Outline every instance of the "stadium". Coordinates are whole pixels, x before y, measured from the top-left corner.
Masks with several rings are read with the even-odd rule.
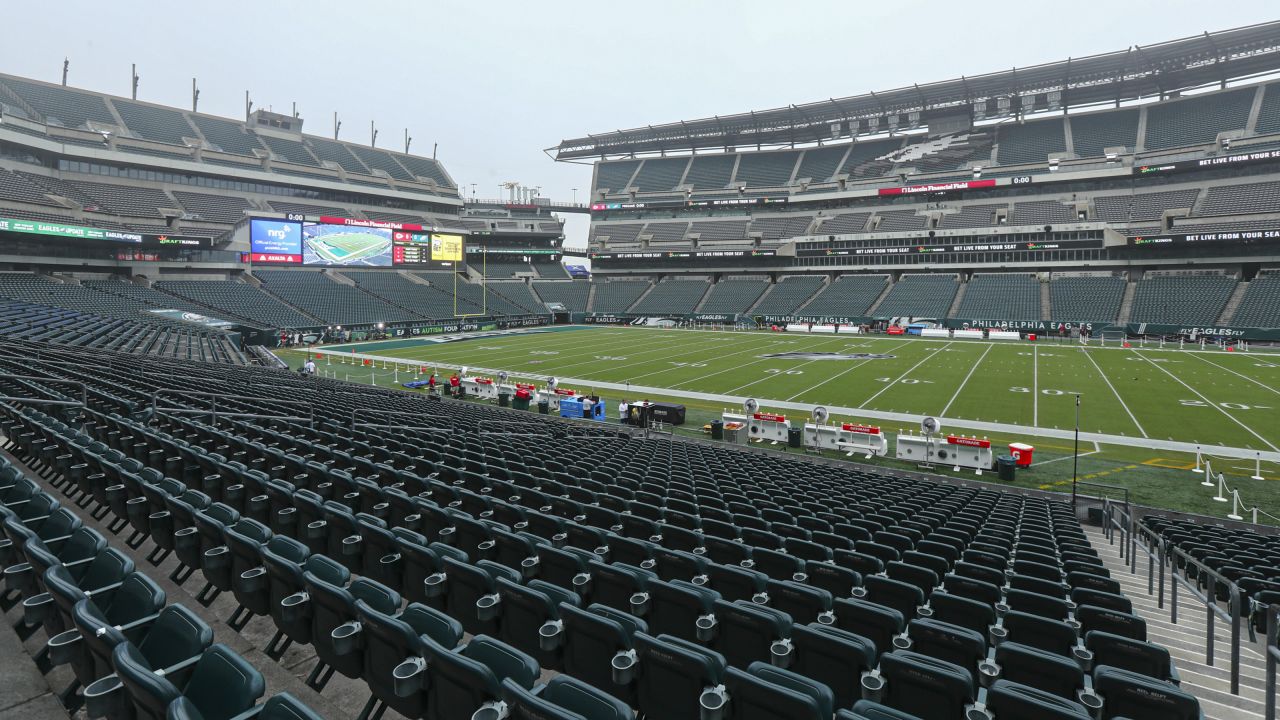
[[[199,110],[155,102],[120,94],[0,70],[0,718],[52,719],[801,720],[1276,719],[1280,602],[1280,20],[952,79],[946,70],[825,100],[646,125],[572,137],[588,114],[556,113],[563,138],[538,161],[581,174],[570,201],[512,181],[488,199],[451,170],[467,160],[380,144],[314,130],[302,114],[246,105],[243,118]],[[421,91],[432,112],[452,111],[439,87]],[[506,114],[539,114],[511,97]]]

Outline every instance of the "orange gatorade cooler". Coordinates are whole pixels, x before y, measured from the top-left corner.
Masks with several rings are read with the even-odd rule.
[[[1023,443],[1012,443],[1008,445],[1010,454],[1015,460],[1016,467],[1026,467],[1031,466],[1034,449],[1034,447]]]

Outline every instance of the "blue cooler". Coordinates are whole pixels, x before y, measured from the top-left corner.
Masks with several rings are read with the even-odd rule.
[[[559,407],[561,417],[581,419],[584,411],[582,398],[564,396],[560,398]]]

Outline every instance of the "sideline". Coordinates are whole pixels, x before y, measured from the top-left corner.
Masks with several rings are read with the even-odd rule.
[[[1080,440],[1112,445],[1144,448],[1191,454],[1211,451],[1214,455],[1242,459],[1254,459],[1258,457],[1267,462],[1280,463],[1280,452],[1215,445],[1202,445],[1184,442],[1087,432],[1080,432]],[[746,397],[608,382],[589,379],[557,376],[561,383],[583,385],[593,388],[628,392],[635,394],[686,398],[740,406]],[[993,433],[1016,434],[1068,440],[1075,437],[1074,430],[1015,425],[942,417],[943,426]],[[921,415],[845,407],[827,406],[832,414],[904,423],[913,428],[920,420]],[[413,366],[403,358],[347,352],[329,348],[312,348],[314,353]],[[808,413],[814,408],[813,404],[759,398],[762,406]],[[550,376],[531,373],[514,373],[520,377],[546,381]],[[501,370],[467,365],[471,369],[482,373],[495,375]],[[432,362],[433,366],[459,370],[464,365]]]

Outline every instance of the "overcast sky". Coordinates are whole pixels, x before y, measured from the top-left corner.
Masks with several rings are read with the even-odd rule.
[[[378,146],[401,150],[405,127],[413,138],[412,151],[427,156],[438,142],[438,157],[466,193],[493,198],[504,180],[542,187],[542,194],[557,200],[585,199],[591,167],[554,162],[542,152],[565,138],[624,128],[783,106],[1101,53],[1274,19],[1280,9],[1275,0],[1235,0],[1225,7],[1198,0],[1121,0],[937,2],[635,0],[631,2],[506,2],[222,0],[216,3],[63,0],[54,4],[5,2],[3,72],[57,82],[64,56],[70,58],[70,85],[128,96],[130,63],[138,63],[139,99],[189,108],[191,78],[199,78],[200,111],[243,118],[245,89],[256,105],[288,113],[295,101],[309,133],[331,136],[333,112],[339,112],[344,140],[368,142],[371,119],[379,126]]]

